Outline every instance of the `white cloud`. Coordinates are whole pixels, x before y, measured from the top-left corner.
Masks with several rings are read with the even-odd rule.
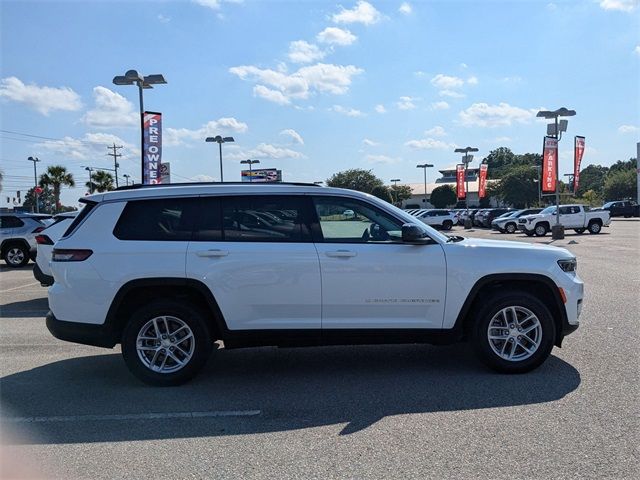
[[[458,77],[441,74],[437,74],[436,76],[432,78],[431,83],[435,87],[443,89],[450,89],[462,87],[464,84],[464,80]]]
[[[441,126],[434,126],[434,127],[425,131],[425,136],[435,136],[437,137],[446,136],[446,132],[444,128]]]
[[[621,125],[618,129],[619,132],[624,134],[629,133],[634,133],[640,131],[640,128],[636,126],[632,125]]]
[[[546,7],[549,11],[553,11],[557,10],[557,6],[555,3],[549,2]]]
[[[380,146],[380,143],[369,139],[368,138],[364,138],[362,142],[364,145],[372,147]]]
[[[222,3],[226,2],[227,3],[242,3],[244,0],[191,0],[197,4],[209,8],[213,10],[219,10]]]
[[[340,105],[334,105],[333,107],[328,110],[347,116],[352,117],[360,117],[364,116],[364,113],[359,110],[351,108],[346,108]]]
[[[614,10],[618,11],[631,12],[636,9],[639,3],[639,0],[600,0],[600,7],[606,10]]]
[[[472,85],[476,85],[478,84],[478,80],[477,77],[473,76],[472,76],[467,79],[467,84]]]
[[[444,141],[431,138],[424,138],[426,139],[411,140],[406,142],[404,145],[415,150],[434,149],[455,149],[457,145],[450,143],[444,142]]]
[[[367,25],[375,24],[380,20],[381,16],[380,12],[368,2],[360,0],[353,9],[345,9],[344,7],[340,7],[340,12],[331,16],[333,23],[344,23],[348,24],[353,23],[361,23]]]
[[[401,110],[411,110],[416,108],[414,101],[418,99],[407,96],[401,96],[398,102],[396,102],[396,106]]]
[[[216,180],[212,176],[204,174],[198,174],[191,177],[190,180],[194,182],[213,182]]]
[[[140,121],[139,113],[134,111],[134,107],[132,103],[120,94],[102,86],[98,86],[93,88],[94,104],[94,108],[86,112],[82,119],[83,122],[90,126],[97,127],[104,127],[109,128],[134,126],[139,125]]]
[[[412,6],[407,2],[403,2],[399,8],[398,11],[403,14],[406,15],[410,15],[412,12]]]
[[[234,160],[240,160],[250,158],[254,159],[269,158],[275,159],[298,158],[306,158],[305,155],[300,152],[287,148],[265,143],[261,143],[252,149],[233,151],[225,155],[226,158]]]
[[[292,129],[285,129],[280,132],[280,135],[285,135],[291,137],[292,141],[297,144],[304,145],[304,141],[300,134],[294,130]]]
[[[106,147],[113,144],[122,145],[124,148],[120,150],[123,159],[134,158],[140,156],[140,150],[136,147],[115,135],[106,133],[87,133],[82,137],[78,138],[66,136],[59,140],[48,140],[36,145],[52,154],[57,154],[67,159],[80,160],[94,159],[97,157],[103,157],[107,152]]]
[[[395,164],[400,163],[401,159],[397,157],[391,157],[384,155],[374,155],[370,154],[366,155],[365,159],[368,163],[379,164]]]
[[[444,110],[450,108],[450,105],[445,101],[439,101],[431,104],[431,109],[434,110]]]
[[[287,105],[291,103],[289,99],[281,92],[277,90],[270,89],[262,85],[255,85],[253,89],[254,96],[256,96],[275,103],[282,105]]]
[[[518,76],[508,76],[502,78],[501,81],[505,83],[518,83],[522,82],[522,77]]]
[[[509,126],[513,123],[526,123],[532,119],[535,115],[535,111],[512,106],[503,102],[496,105],[490,105],[486,103],[475,103],[465,110],[461,111],[459,115],[461,123],[466,126],[494,127],[501,126]]]
[[[319,42],[324,43],[331,45],[336,45],[345,46],[350,45],[357,40],[357,36],[353,34],[348,30],[335,27],[326,27],[323,31],[319,33],[316,37]]]
[[[640,55],[640,45],[639,45],[635,47],[634,52],[635,54]]]
[[[165,24],[170,22],[171,18],[162,14],[158,14],[157,17],[157,18],[161,23],[165,23]]]
[[[347,92],[352,81],[352,77],[365,71],[352,65],[347,66],[319,63],[314,65],[303,67],[291,74],[285,72],[259,68],[254,66],[239,66],[230,68],[229,72],[237,76],[241,79],[267,85],[280,92],[284,98],[290,101],[294,99],[307,99],[312,93],[319,92],[339,95]],[[260,92],[253,91],[256,95],[271,96],[270,100],[274,101],[275,96],[261,88]],[[285,101],[280,97],[280,103]]]
[[[452,90],[444,89],[446,90],[441,90],[439,93],[440,96],[444,96],[452,98],[464,98],[465,94]]]
[[[298,40],[290,43],[288,57],[291,62],[298,63],[310,63],[322,59],[326,53],[319,49],[318,45],[311,44],[303,40]]]
[[[485,143],[494,145],[499,144],[503,144],[501,145],[507,144],[512,142],[514,140],[510,137],[506,136],[500,136],[498,137],[484,140]]]
[[[175,146],[182,145],[189,141],[196,141],[203,142],[206,137],[218,135],[222,133],[245,133],[248,129],[247,124],[239,121],[232,117],[224,117],[217,120],[210,121],[203,125],[198,129],[193,130],[185,128],[166,128],[163,134],[163,142],[165,146]]]
[[[377,104],[374,108],[377,113],[381,114],[386,113],[386,108],[381,104]]]
[[[467,69],[468,67],[469,66],[465,63],[460,63],[459,65],[461,69]]]
[[[41,87],[34,84],[26,85],[19,79],[15,77],[8,77],[0,80],[0,97],[9,100],[25,104],[46,116],[53,110],[72,111],[78,111],[82,106],[79,95],[69,87]]]

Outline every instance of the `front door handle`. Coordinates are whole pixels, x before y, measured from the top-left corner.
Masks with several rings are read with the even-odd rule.
[[[209,250],[198,251],[197,250],[196,255],[200,257],[221,257],[226,256],[230,253],[228,251],[219,249],[211,249]]]
[[[326,256],[331,257],[344,257],[344,258],[357,256],[357,252],[346,250],[338,250],[334,251],[329,251],[325,252]]]

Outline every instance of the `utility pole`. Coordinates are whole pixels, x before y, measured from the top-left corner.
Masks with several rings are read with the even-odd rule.
[[[106,148],[111,149],[112,149],[112,153],[108,153],[107,156],[112,156],[114,160],[114,164],[115,178],[116,188],[118,188],[118,166],[119,168],[118,158],[122,156],[122,154],[117,153],[119,149],[123,148],[123,146],[117,146],[114,142],[113,145]]]
[[[30,157],[32,156],[28,157],[28,161],[32,161],[33,162],[34,172],[34,189],[35,203],[35,207],[36,213],[39,213],[39,204],[38,183],[37,176],[36,163],[40,161],[37,157]]]

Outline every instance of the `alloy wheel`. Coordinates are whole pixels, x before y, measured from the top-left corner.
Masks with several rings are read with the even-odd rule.
[[[493,352],[502,359],[515,362],[525,360],[532,356],[538,349],[542,340],[542,326],[537,316],[529,309],[519,306],[508,306],[497,312],[490,321],[487,331],[487,338]]]
[[[22,249],[15,247],[9,249],[6,256],[6,260],[12,265],[19,265],[25,260],[25,255]]]
[[[148,321],[139,331],[136,341],[136,348],[139,359],[146,367],[154,372],[165,374],[175,372],[186,366],[193,356],[195,349],[195,337],[190,327],[182,320],[173,316],[159,316]]]

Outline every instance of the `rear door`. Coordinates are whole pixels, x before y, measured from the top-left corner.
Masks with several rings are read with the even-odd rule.
[[[193,239],[188,248],[186,266],[187,276],[204,282],[216,299],[230,330],[289,329],[321,329],[321,289],[318,256],[311,238],[309,221],[310,199],[303,195],[250,195],[252,196],[202,197]]]

